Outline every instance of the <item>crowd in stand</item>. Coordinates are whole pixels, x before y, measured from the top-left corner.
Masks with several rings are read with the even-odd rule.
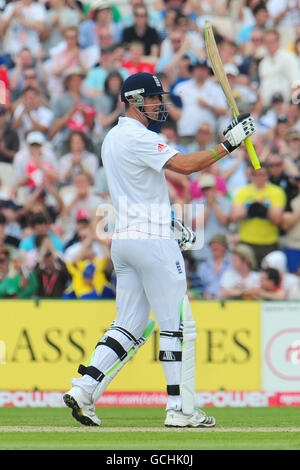
[[[223,131],[233,118],[223,93],[214,77],[206,54],[203,30],[206,18],[212,21],[221,57],[240,112],[251,112],[258,128],[252,139],[263,168],[254,171],[244,146],[204,171],[188,176],[166,171],[171,203],[178,208],[202,206],[201,218],[191,217],[189,224],[204,241],[203,248],[184,252],[190,299],[253,299],[278,300],[300,299],[300,1],[296,0],[141,0],[116,1],[94,0],[87,2],[62,0],[0,0],[0,298],[53,298],[106,299],[115,297],[115,277],[110,255],[110,238],[98,236],[99,208],[111,201],[101,160],[101,144],[106,134],[125,112],[118,96],[124,79],[139,71],[156,73],[169,91],[169,116],[160,131],[161,139],[184,153],[208,149],[223,139]]]

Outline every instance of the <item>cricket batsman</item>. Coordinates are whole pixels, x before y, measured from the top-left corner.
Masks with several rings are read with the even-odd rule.
[[[195,352],[196,328],[186,291],[187,287],[184,261],[180,247],[174,235],[168,190],[164,172],[165,168],[187,175],[204,169],[230,153],[255,131],[254,119],[248,114],[244,114],[233,120],[224,133],[225,141],[208,150],[184,154],[164,143],[157,132],[157,126],[167,118],[167,96],[158,77],[149,73],[138,73],[130,76],[124,81],[121,91],[121,99],[125,104],[125,117],[120,117],[117,125],[108,132],[102,145],[102,157],[111,198],[116,214],[116,218],[111,250],[111,255],[117,277],[116,300],[117,318],[99,341],[87,366],[80,365],[78,370],[83,376],[71,379],[72,387],[64,396],[64,403],[72,409],[73,417],[82,424],[89,426],[99,426],[101,421],[95,412],[95,403],[118,372],[147,340],[155,328],[155,323],[150,317],[151,308],[160,330],[160,357],[167,384],[167,398],[165,426],[207,428],[215,426],[215,418],[207,415],[195,406]],[[185,239],[185,247],[191,245],[193,235],[190,230],[191,240]]]

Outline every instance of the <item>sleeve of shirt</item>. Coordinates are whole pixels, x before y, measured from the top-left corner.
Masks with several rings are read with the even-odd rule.
[[[167,161],[173,156],[178,153],[178,150],[164,143],[163,139],[160,140],[159,135],[153,132],[149,131],[147,133],[143,134],[137,138],[137,147],[135,150],[135,154],[138,160],[142,166],[151,167],[154,171],[160,172],[164,166]]]

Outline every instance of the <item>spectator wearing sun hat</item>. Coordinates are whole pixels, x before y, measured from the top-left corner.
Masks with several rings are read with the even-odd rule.
[[[202,285],[202,294],[204,299],[219,299],[221,288],[220,282],[223,275],[227,270],[231,268],[231,261],[230,254],[228,250],[228,244],[226,235],[222,233],[217,233],[212,236],[209,242],[210,251],[210,255],[208,259],[199,265],[197,272]]]
[[[216,192],[216,183],[214,175],[207,173],[200,174],[199,182],[199,186],[203,194],[203,196],[192,201],[193,212],[194,216],[193,221],[193,226],[197,233],[198,231],[198,240],[202,235],[204,238],[204,243],[202,248],[198,250],[193,250],[192,256],[199,261],[207,259],[210,253],[209,242],[212,236],[217,233],[226,233],[231,211],[231,203],[228,198],[221,195]],[[198,211],[198,216],[197,218],[196,211]]]

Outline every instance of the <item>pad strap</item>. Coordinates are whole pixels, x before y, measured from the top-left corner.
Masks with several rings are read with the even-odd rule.
[[[159,356],[159,360],[163,362],[180,362],[182,359],[182,352],[180,351],[160,351]]]
[[[160,336],[165,337],[176,337],[181,339],[183,338],[183,334],[182,331],[161,331],[160,334]]]
[[[139,341],[127,330],[122,327],[118,326],[114,324],[110,327],[110,330],[115,330],[120,332],[124,335],[136,345],[140,344],[139,343]]]
[[[170,396],[175,396],[180,395],[180,386],[178,385],[167,385],[167,394]]]
[[[101,382],[105,376],[104,373],[97,369],[96,367],[92,366],[88,366],[88,367],[81,364],[80,364],[78,368],[78,373],[80,373],[82,375],[88,375],[92,377],[94,379],[99,382]]]
[[[127,355],[127,352],[119,342],[113,338],[109,336],[104,336],[103,339],[98,342],[96,346],[97,347],[101,345],[109,347],[116,353],[121,361],[123,361]]]

